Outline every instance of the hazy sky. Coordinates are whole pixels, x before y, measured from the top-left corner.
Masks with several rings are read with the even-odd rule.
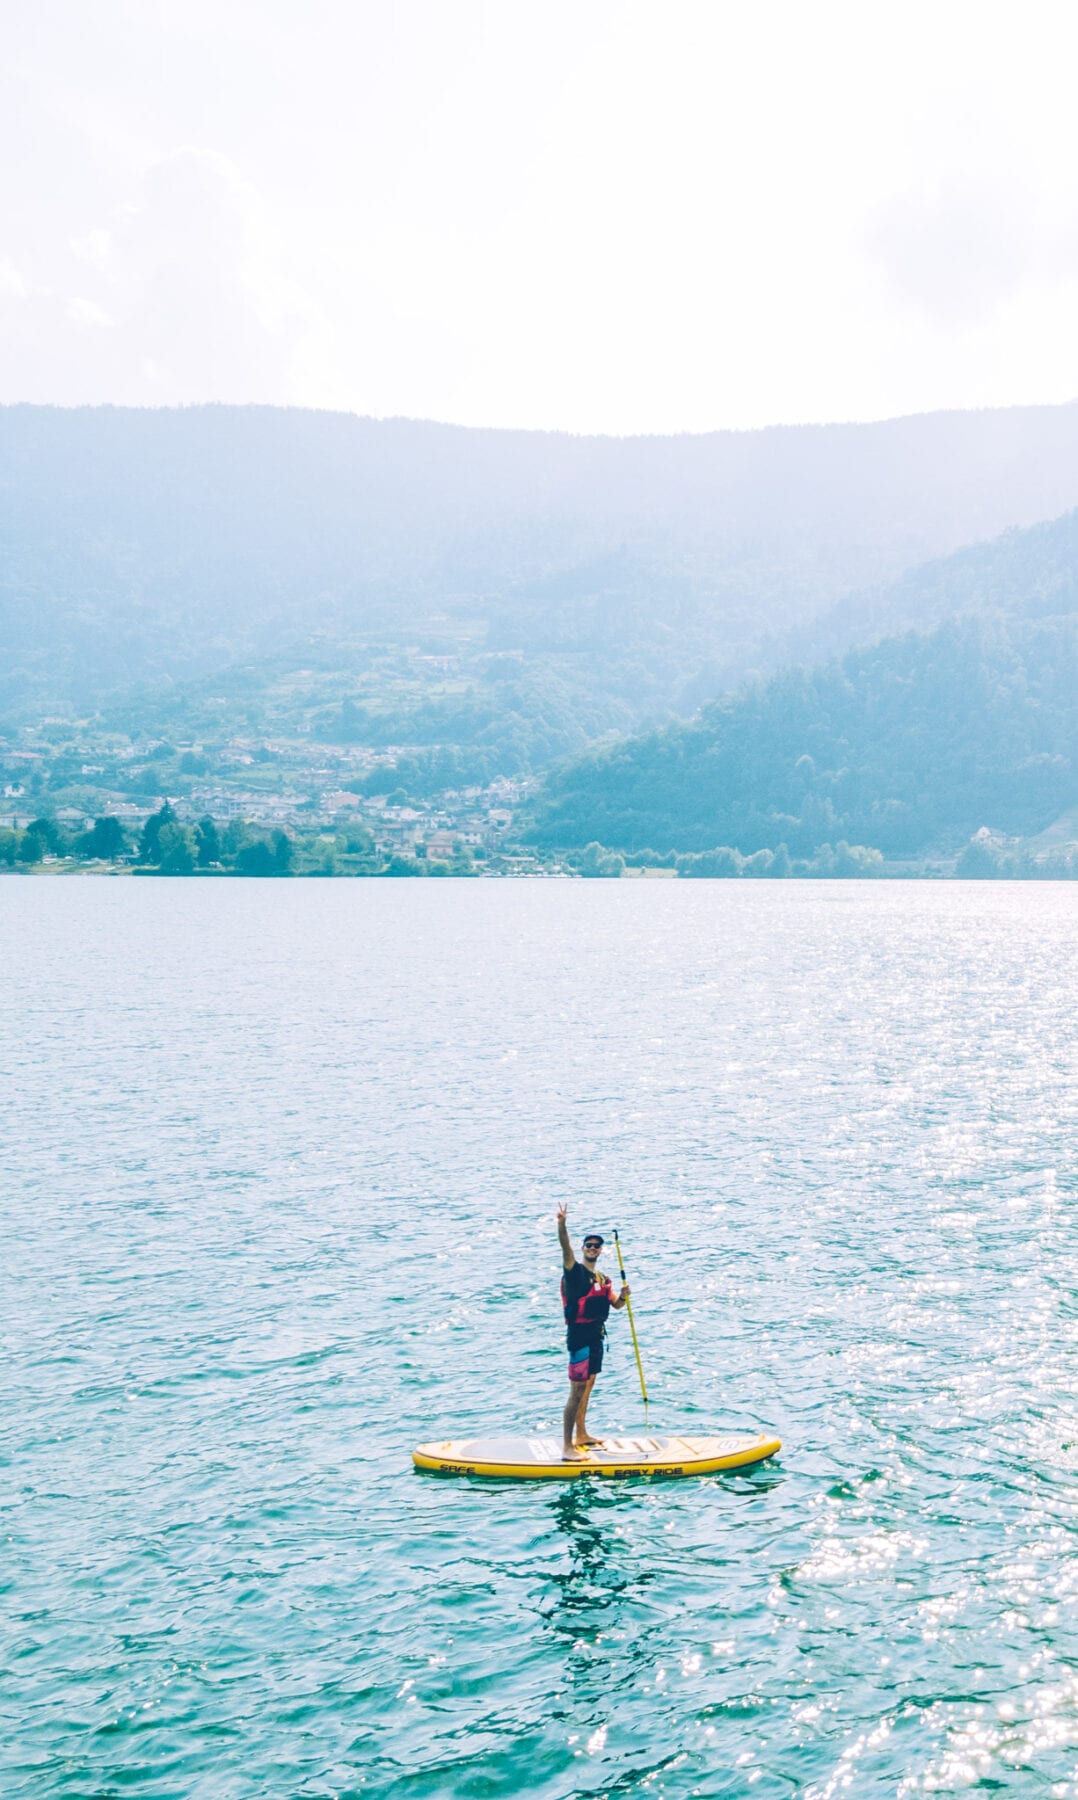
[[[1073,3],[701,0],[8,0],[0,81],[0,399],[75,402],[268,401],[496,424],[626,433],[848,418],[1078,396],[1078,12]]]

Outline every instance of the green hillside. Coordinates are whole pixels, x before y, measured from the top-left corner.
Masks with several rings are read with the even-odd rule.
[[[706,709],[697,723],[669,727],[589,754],[551,776],[530,835],[543,845],[578,846],[595,840],[614,849],[701,851],[723,844],[747,853],[784,844],[794,856],[811,856],[821,844],[844,840],[875,846],[891,857],[915,856],[932,846],[954,850],[984,825],[1015,835],[1035,834],[1078,797],[1078,617],[1011,622],[999,617],[962,619],[925,633],[885,641],[816,669],[784,674]]]
[[[1012,529],[987,542],[975,544],[904,573],[897,581],[849,596],[786,640],[791,660],[816,661],[850,647],[851,643],[910,629],[927,629],[957,615],[1001,611],[1013,618],[1040,618],[1078,612],[1078,509],[1022,530]]]

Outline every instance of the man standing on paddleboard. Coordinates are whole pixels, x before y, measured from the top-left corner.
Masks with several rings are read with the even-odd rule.
[[[569,1396],[563,1415],[563,1458],[580,1461],[589,1447],[602,1442],[588,1434],[586,1421],[588,1403],[603,1360],[604,1325],[610,1311],[623,1308],[630,1293],[628,1284],[622,1285],[618,1297],[614,1297],[611,1280],[596,1267],[604,1240],[598,1231],[587,1231],[582,1242],[582,1262],[577,1262],[567,1229],[567,1205],[558,1207],[557,1226],[564,1267],[561,1289],[569,1359]]]

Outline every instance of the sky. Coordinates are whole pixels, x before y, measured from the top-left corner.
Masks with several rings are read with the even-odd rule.
[[[1074,102],[1078,12],[1071,4],[772,0],[170,0],[9,0],[0,92],[0,401],[139,404],[261,402],[504,426],[618,434],[702,431],[1078,398],[1078,109]]]

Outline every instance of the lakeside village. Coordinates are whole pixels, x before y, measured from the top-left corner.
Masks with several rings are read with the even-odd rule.
[[[511,842],[515,812],[535,788],[531,780],[503,778],[423,800],[391,787],[392,764],[411,747],[390,747],[386,750],[239,739],[213,749],[198,744],[41,742],[28,749],[24,735],[20,743],[0,736],[0,869],[59,873],[98,870],[133,873],[286,875],[437,874],[567,876],[575,872],[561,858],[529,852]],[[364,793],[378,767],[387,769],[386,793]]]

